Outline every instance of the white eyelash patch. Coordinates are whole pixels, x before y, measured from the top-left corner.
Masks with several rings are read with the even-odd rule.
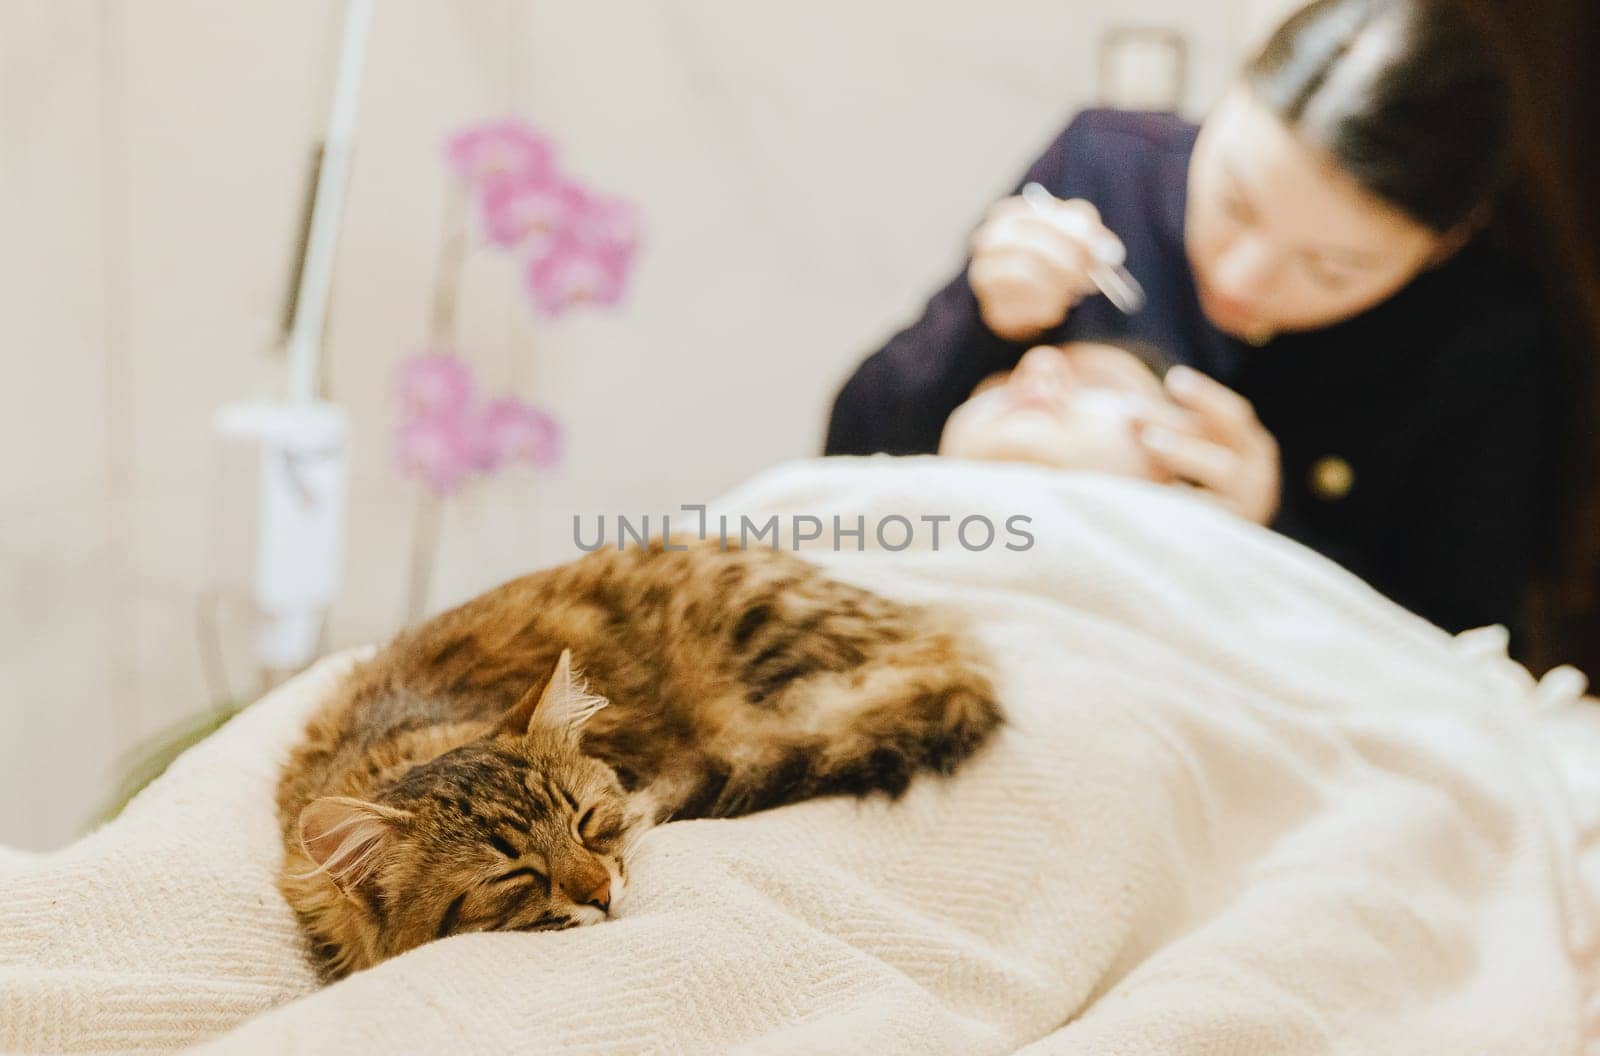
[[[1136,414],[1139,408],[1139,402],[1134,398],[1126,394],[1100,389],[1086,389],[1075,395],[1072,405],[1074,410],[1081,410],[1107,417],[1130,418]]]

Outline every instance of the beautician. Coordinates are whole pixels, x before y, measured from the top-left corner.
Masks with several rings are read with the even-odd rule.
[[[1078,116],[1025,175],[1045,189],[999,201],[974,236],[970,262],[928,305],[922,317],[863,363],[836,397],[826,441],[827,454],[933,453],[947,417],[985,377],[1009,368],[1033,345],[1121,338],[1152,343],[1178,364],[1165,378],[1170,396],[1190,413],[1185,428],[1145,427],[1139,436],[1154,460],[1244,516],[1273,527],[1337,560],[1398,601],[1449,630],[1515,621],[1518,600],[1551,517],[1558,330],[1538,279],[1490,238],[1498,205],[1519,179],[1512,90],[1484,23],[1457,4],[1419,0],[1318,0],[1281,26],[1200,128],[1163,115],[1091,110]],[[1144,306],[1124,315],[1092,277],[1120,261],[1144,289]]]

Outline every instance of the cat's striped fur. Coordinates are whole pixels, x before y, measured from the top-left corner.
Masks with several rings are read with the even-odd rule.
[[[901,793],[917,770],[951,771],[1001,722],[982,659],[948,617],[835,581],[794,555],[767,549],[723,551],[713,541],[670,550],[657,543],[601,552],[509,582],[406,633],[354,671],[314,720],[283,774],[278,798],[287,860],[280,886],[304,926],[318,971],[329,980],[440,936],[468,930],[561,928],[603,920],[626,878],[626,848],[648,825],[677,818],[733,816],[825,794]]]

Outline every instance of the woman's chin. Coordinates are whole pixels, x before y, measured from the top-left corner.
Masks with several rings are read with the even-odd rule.
[[[1265,325],[1253,316],[1224,307],[1202,301],[1202,308],[1208,322],[1216,329],[1229,336],[1245,341],[1266,329]]]

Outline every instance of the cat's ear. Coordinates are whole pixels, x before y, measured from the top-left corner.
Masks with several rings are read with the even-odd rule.
[[[564,649],[551,676],[542,688],[531,688],[502,721],[501,731],[523,734],[542,729],[574,734],[597,712],[609,703],[605,698],[588,692],[586,685],[572,674],[570,649]]]
[[[343,892],[367,877],[404,831],[412,815],[404,811],[352,797],[330,796],[314,800],[301,811],[299,818],[300,845],[317,868],[313,871],[327,874]]]

